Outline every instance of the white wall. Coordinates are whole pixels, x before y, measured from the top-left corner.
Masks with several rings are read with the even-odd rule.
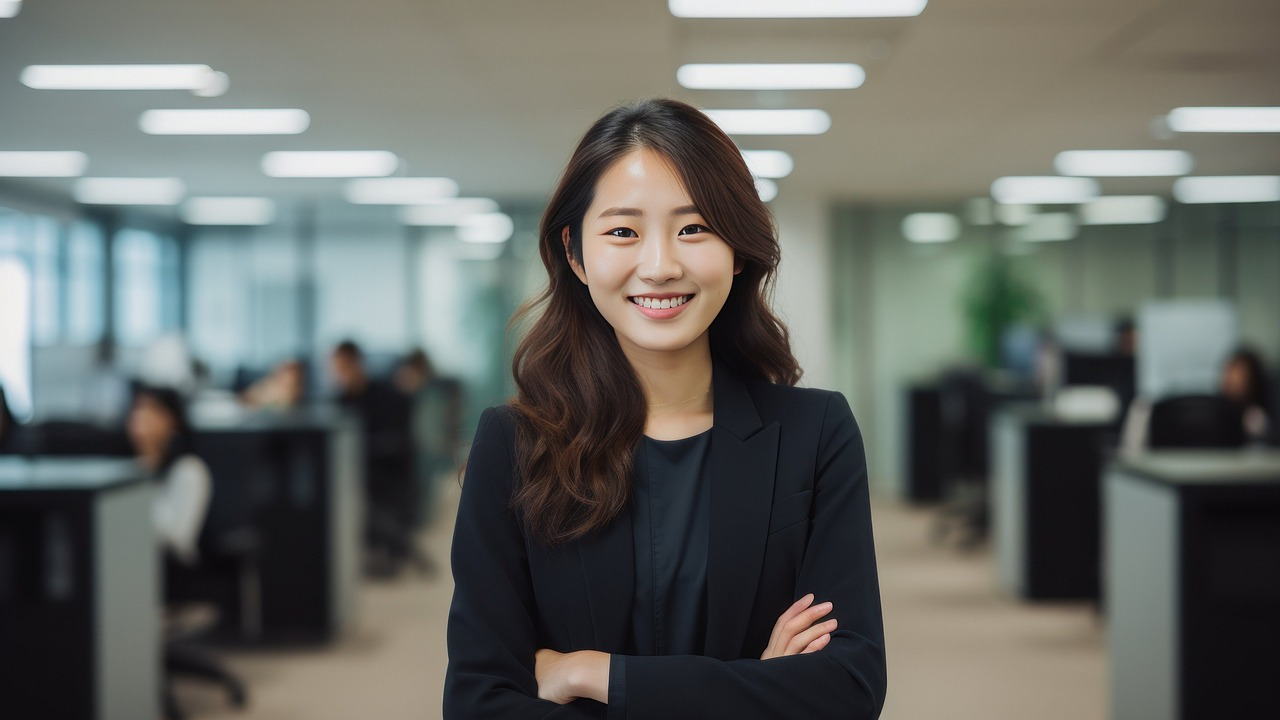
[[[774,308],[791,331],[792,349],[804,371],[801,384],[810,387],[832,388],[831,306],[828,269],[831,237],[828,203],[824,198],[799,192],[781,194],[770,205],[778,225],[782,257],[775,288]]]

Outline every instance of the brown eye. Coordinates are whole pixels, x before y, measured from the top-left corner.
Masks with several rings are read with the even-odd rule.
[[[639,237],[631,228],[620,227],[608,231],[604,234],[622,238],[628,238]]]
[[[692,224],[687,226],[686,226],[680,231],[680,235],[707,233],[711,232],[710,229],[703,225],[697,224]]]

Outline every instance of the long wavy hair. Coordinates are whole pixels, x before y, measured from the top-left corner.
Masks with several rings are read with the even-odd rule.
[[[802,372],[791,351],[788,330],[769,307],[780,249],[772,216],[759,197],[752,176],[735,144],[713,121],[692,106],[669,99],[645,99],[613,109],[591,125],[571,157],[540,223],[540,253],[549,277],[547,288],[515,313],[512,326],[528,326],[514,353],[513,374],[519,392],[510,404],[517,418],[517,463],[520,479],[512,501],[535,537],[549,546],[580,538],[607,525],[625,505],[630,492],[633,455],[646,425],[648,406],[640,381],[621,349],[614,331],[595,306],[587,289],[572,272],[562,234],[569,228],[569,252],[582,263],[582,225],[600,177],[619,160],[640,148],[656,152],[672,163],[693,201],[716,234],[730,246],[743,269],[733,279],[725,304],[708,329],[712,355],[739,375],[794,386]]]

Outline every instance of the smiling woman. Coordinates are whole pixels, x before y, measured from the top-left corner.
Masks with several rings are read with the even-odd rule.
[[[651,99],[615,109],[591,126],[576,150],[542,220],[540,253],[549,275],[548,288],[518,316],[534,318],[514,357],[517,398],[483,414],[469,458],[452,548],[455,591],[449,619],[449,656],[444,703],[445,718],[827,718],[875,718],[885,699],[885,654],[862,441],[848,404],[839,393],[793,387],[800,375],[785,328],[769,308],[768,295],[780,255],[773,224],[737,147],[709,118],[687,104]]]

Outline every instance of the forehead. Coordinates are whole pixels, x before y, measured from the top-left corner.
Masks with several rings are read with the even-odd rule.
[[[601,208],[618,207],[627,207],[656,212],[692,204],[690,196],[674,165],[664,156],[650,149],[642,148],[629,153],[613,163],[601,176],[597,183],[592,206],[597,212],[588,214],[588,219],[594,218]]]

